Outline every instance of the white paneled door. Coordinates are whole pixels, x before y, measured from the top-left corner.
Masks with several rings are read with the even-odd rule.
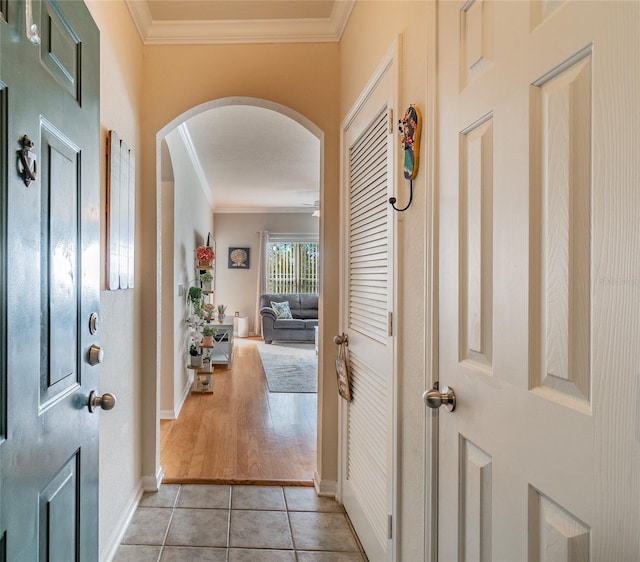
[[[640,2],[517,1],[502,2],[476,1],[440,3],[438,8],[440,264],[439,277],[439,321],[440,387],[453,387],[458,401],[453,413],[439,408],[438,561],[640,561],[640,444],[638,352],[640,348],[640,151]]]
[[[388,201],[393,185],[393,135],[390,129],[390,109],[394,96],[397,73],[393,56],[386,61],[345,123],[343,141],[344,194],[343,259],[344,286],[341,297],[342,328],[349,338],[348,350],[351,370],[353,400],[349,403],[344,402],[341,413],[341,498],[371,562],[392,558],[392,532],[395,432],[394,425],[394,341],[390,324],[393,307],[393,219]]]

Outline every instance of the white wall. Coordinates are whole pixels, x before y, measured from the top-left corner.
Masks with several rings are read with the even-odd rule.
[[[185,319],[186,296],[189,286],[196,286],[194,260],[196,247],[205,243],[209,232],[213,233],[213,214],[208,187],[202,185],[181,132],[177,129],[166,135],[174,176],[174,182],[162,181],[162,238],[163,242],[162,261],[162,300],[161,391],[160,408],[162,417],[177,417],[190,383],[190,371],[186,369],[188,341]],[[178,289],[180,283],[184,289],[184,294],[180,297]]]
[[[214,300],[215,304],[228,304],[227,314],[232,315],[237,311],[243,316],[249,317],[249,333],[255,333],[254,317],[257,305],[257,298],[259,231],[266,230],[271,234],[284,233],[318,234],[319,220],[308,212],[302,213],[242,214],[229,214],[221,213],[215,214],[215,229],[214,233],[217,248],[216,281]],[[228,249],[230,247],[250,247],[250,268],[246,270],[234,270],[227,267]]]

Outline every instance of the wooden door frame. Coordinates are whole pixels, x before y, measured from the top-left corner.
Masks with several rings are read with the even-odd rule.
[[[424,389],[430,389],[439,379],[438,329],[439,299],[438,293],[439,261],[439,181],[437,136],[439,120],[438,109],[438,74],[437,70],[438,22],[438,2],[428,2],[426,6],[426,85],[425,114],[423,136],[425,147],[425,158],[424,167],[426,176],[425,197],[425,228],[424,232],[425,248],[424,265],[425,269],[424,300],[425,336],[424,371]],[[424,510],[424,539],[423,552],[425,561],[438,562],[438,451],[439,447],[438,432],[438,411],[425,407],[424,460],[425,487]]]
[[[390,125],[395,130],[401,90],[402,37],[398,36],[392,43],[344,119],[340,126],[340,243],[339,274],[340,284],[338,321],[340,334],[345,330],[345,319],[343,315],[345,308],[344,297],[348,281],[346,277],[346,258],[344,234],[347,223],[349,169],[348,165],[346,131],[390,67],[395,66],[393,79],[394,85],[391,108],[393,112]],[[392,502],[391,543],[390,560],[398,560],[400,527],[399,468],[400,454],[399,443],[400,437],[399,410],[398,351],[399,301],[397,275],[399,268],[398,235],[398,213],[391,211],[393,235],[393,274],[392,299],[394,316],[393,321],[393,342],[392,379],[393,383],[392,450]],[[347,409],[347,402],[341,399],[338,411],[338,468],[336,498],[341,504],[344,496],[345,452],[346,445],[344,436],[346,431]],[[399,147],[398,136],[394,134],[390,177],[393,184],[393,193],[397,192],[399,173],[399,159],[396,154]]]

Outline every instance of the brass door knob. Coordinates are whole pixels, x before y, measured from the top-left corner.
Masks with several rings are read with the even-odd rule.
[[[342,334],[334,336],[333,341],[336,345],[343,345],[343,344],[348,346],[348,343],[349,339],[347,334],[343,333]]]
[[[91,391],[88,402],[89,411],[93,413],[96,408],[101,408],[104,410],[109,410],[113,409],[116,404],[116,397],[110,393],[106,393],[101,396],[97,395],[95,391]]]
[[[428,390],[423,393],[423,399],[428,408],[437,409],[442,406],[444,406],[446,410],[450,412],[454,410],[456,405],[456,398],[454,390],[448,387],[444,387],[441,392],[437,386],[432,389]]]

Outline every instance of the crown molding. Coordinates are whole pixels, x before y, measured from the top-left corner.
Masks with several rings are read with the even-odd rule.
[[[264,20],[172,21],[154,21],[146,1],[134,0],[124,0],[127,6],[143,43],[149,45],[182,44],[222,44],[339,42],[356,0],[337,0],[334,4],[329,18],[316,19]]]
[[[125,0],[125,3],[129,11],[135,26],[143,43],[152,26],[153,22],[150,10],[146,1],[134,0]]]
[[[211,189],[206,176],[203,170],[189,132],[186,123],[182,123],[178,128],[179,133],[184,145],[186,151],[192,163],[194,171],[199,181],[202,190],[205,197],[208,202],[211,209],[214,209],[215,203]]]

